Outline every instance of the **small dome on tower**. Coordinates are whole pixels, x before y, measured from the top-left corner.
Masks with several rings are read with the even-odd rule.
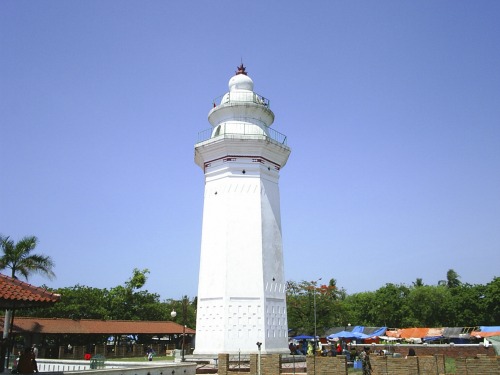
[[[242,63],[237,69],[236,74],[229,81],[228,86],[230,92],[234,90],[244,90],[253,91],[253,83],[252,79],[248,76]]]

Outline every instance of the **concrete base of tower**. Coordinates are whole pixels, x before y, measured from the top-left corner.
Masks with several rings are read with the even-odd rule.
[[[255,351],[250,351],[246,352],[240,351],[226,351],[219,353],[207,353],[209,352],[202,353],[198,353],[195,349],[192,355],[188,356],[192,359],[198,359],[202,360],[205,359],[207,360],[211,358],[218,358],[218,354],[241,355],[245,356],[246,355],[254,354],[258,354],[257,345]],[[261,350],[261,354],[290,354],[290,350],[288,348],[284,349]]]
[[[268,340],[260,338],[258,334],[249,337],[241,338],[234,337],[232,338],[219,338],[215,331],[211,336],[200,330],[200,334],[195,336],[193,355],[211,355],[221,353],[233,355],[243,354],[244,355],[258,353],[259,349],[258,342],[262,354],[283,354],[289,352],[288,344],[289,346],[288,337],[272,338]]]

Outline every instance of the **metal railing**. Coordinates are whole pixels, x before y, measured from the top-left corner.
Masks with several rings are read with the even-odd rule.
[[[210,139],[223,138],[257,139],[268,138],[280,144],[287,145],[287,136],[271,128],[267,128],[265,133],[261,130],[259,133],[256,128],[261,129],[251,124],[238,124],[238,132],[227,130],[225,126],[218,125],[220,126],[214,134],[213,130],[213,128],[206,129],[198,133],[197,143],[201,143]],[[212,132],[214,135],[212,137]]]
[[[263,105],[270,108],[270,100],[254,92],[248,91],[250,92],[230,92],[219,96],[214,99],[212,103],[214,107],[221,105],[226,104],[233,102],[239,102],[237,103],[247,102],[259,104]]]
[[[246,354],[235,354],[229,356],[228,369],[231,372],[239,372],[243,369],[249,369],[250,367],[250,355]]]

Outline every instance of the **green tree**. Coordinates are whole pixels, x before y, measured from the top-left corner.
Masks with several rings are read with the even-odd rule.
[[[136,268],[133,270],[133,274],[132,276],[129,280],[125,282],[125,287],[130,290],[133,291],[131,290],[139,289],[143,287],[147,281],[147,275],[151,272],[147,269],[140,270]]]
[[[449,321],[445,324],[448,326],[468,326],[487,325],[488,323],[490,314],[485,310],[485,295],[487,287],[483,285],[471,285],[463,282],[460,286],[451,289],[451,298],[452,310],[449,315]]]
[[[423,286],[416,288],[412,288],[406,298],[404,311],[405,315],[397,327],[439,327],[446,326],[450,313],[451,292],[448,288],[441,286]]]
[[[457,272],[452,269],[451,269],[447,271],[447,287],[450,288],[455,288],[461,285],[460,277]]]
[[[304,282],[300,283],[293,281],[288,281],[286,285],[287,307],[288,327],[298,333],[311,334],[314,330],[314,324],[311,318],[311,312],[310,305],[307,298],[307,292],[305,288]]]
[[[386,285],[375,291],[374,302],[369,311],[370,323],[376,326],[400,327],[405,316],[405,300],[409,293],[410,288],[402,284],[397,284],[387,283]]]
[[[168,307],[160,302],[159,295],[143,290],[137,290],[145,285],[149,271],[134,269],[132,277],[122,285],[114,287],[109,290],[77,285],[73,287],[60,288],[53,291],[62,295],[62,301],[48,308],[36,312],[37,317],[53,317],[77,319],[145,320],[166,320],[170,319]],[[18,314],[32,317],[34,313],[29,310],[23,310]]]
[[[132,277],[125,282],[125,286],[117,286],[109,290],[108,301],[108,314],[107,319],[142,320],[161,320],[165,318],[166,312],[160,303],[159,295],[151,293],[147,291],[137,291],[144,286],[147,280],[147,275],[150,271],[147,269],[140,270],[134,268]]]
[[[375,304],[375,292],[361,292],[346,296],[344,307],[348,318],[350,323],[354,325],[359,325],[370,326],[374,325],[376,318],[373,314],[375,312],[372,308]]]
[[[54,263],[49,256],[42,255],[33,253],[39,240],[34,236],[26,236],[16,243],[8,237],[0,236],[0,245],[2,252],[0,259],[0,270],[11,269],[11,278],[17,278],[18,274],[22,275],[27,281],[30,275],[39,273],[51,279],[55,277],[53,270]],[[12,310],[6,310],[4,318],[3,335],[4,339],[8,338],[9,333],[13,318]],[[0,358],[4,358],[5,345],[0,348]],[[3,371],[3,362],[0,368]]]
[[[347,325],[348,318],[344,310],[344,306],[342,302],[346,296],[345,290],[337,287],[335,279],[330,279],[328,285],[318,285],[318,281],[302,281],[299,283],[292,281],[287,282],[286,292],[287,294],[287,307],[288,327],[298,333],[308,334],[312,335],[315,331],[319,334],[323,334],[324,331],[334,326]]]
[[[321,334],[328,329],[332,327],[345,326],[349,323],[349,318],[346,313],[344,303],[347,294],[344,289],[338,287],[336,279],[333,278],[329,280],[328,285],[321,285],[315,289],[316,297],[317,321],[317,327],[319,327],[318,333]]]
[[[2,250],[2,254],[0,257],[0,270],[7,269],[11,269],[11,277],[16,278],[19,274],[27,280],[31,274],[42,274],[52,280],[55,276],[53,271],[54,265],[53,260],[48,256],[33,253],[38,243],[37,237],[33,236],[26,236],[16,243],[8,237],[1,236],[0,239],[0,245]]]
[[[421,278],[417,278],[416,281],[413,282],[413,287],[419,287],[424,286],[423,279]]]
[[[500,325],[500,277],[495,277],[492,281],[485,286],[484,295],[480,297],[485,301],[483,301],[487,319],[486,318],[483,324],[486,325]]]
[[[164,302],[165,309],[168,313],[166,320],[171,320],[179,324],[186,325],[187,327],[194,328],[196,325],[196,317],[197,299],[195,298],[191,299],[187,296],[183,296],[181,300],[170,299]],[[170,314],[174,311],[176,312],[176,316],[172,318]]]
[[[61,301],[47,308],[34,310],[28,309],[19,310],[19,315],[24,316],[31,316],[53,318],[86,319],[106,319],[108,312],[107,308],[109,296],[109,291],[106,289],[102,289],[79,285],[71,287],[64,287],[49,291],[60,294],[62,297]]]

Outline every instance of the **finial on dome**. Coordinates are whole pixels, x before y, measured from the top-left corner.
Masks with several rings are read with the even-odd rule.
[[[246,69],[243,64],[242,62],[237,68],[236,75],[242,74],[247,75],[247,72],[244,70]]]

